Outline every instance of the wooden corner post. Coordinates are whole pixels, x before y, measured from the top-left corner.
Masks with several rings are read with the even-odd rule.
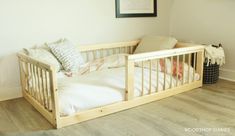
[[[125,96],[126,101],[130,100],[134,98],[134,62],[133,60],[129,60],[128,56],[126,56],[126,77],[125,75],[126,79],[126,84],[125,82],[126,86],[126,98]]]
[[[200,75],[201,79],[200,77],[201,85],[203,81],[203,76],[204,62],[204,48],[203,50],[197,53],[197,57],[196,72]]]
[[[55,68],[53,67],[52,67],[49,74],[51,83],[50,82],[51,86],[50,84],[51,88],[49,89],[51,89],[52,97],[52,110],[53,118],[55,122],[55,127],[57,128],[61,128],[60,119],[60,115],[58,98],[58,92],[56,76]]]

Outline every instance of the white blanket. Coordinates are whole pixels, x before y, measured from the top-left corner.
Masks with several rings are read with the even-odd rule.
[[[122,68],[117,68],[101,70],[100,71],[92,72],[88,74],[80,76],[68,77],[58,78],[59,102],[60,112],[62,116],[71,115],[81,111],[94,108],[99,107],[117,102],[123,101],[125,97],[125,67],[120,67]],[[142,75],[141,68],[135,67],[135,73],[134,84],[135,82],[134,89],[135,87],[134,96],[136,97],[140,96],[142,87],[141,83],[142,79]],[[144,73],[144,94],[147,94],[149,89],[149,70],[145,68]],[[159,91],[163,90],[164,82],[164,74],[159,71],[159,76],[158,89]],[[156,92],[156,76],[152,76],[152,92]],[[170,86],[170,76],[166,74],[166,83],[165,87],[167,90]],[[176,80],[174,77],[172,81],[174,87],[176,84]],[[199,76],[197,73],[195,76],[195,80],[199,80]],[[156,75],[156,71],[152,71],[152,75]],[[192,82],[193,77],[191,73],[190,78]],[[180,80],[177,84],[181,84]],[[183,82],[187,82],[186,80]]]

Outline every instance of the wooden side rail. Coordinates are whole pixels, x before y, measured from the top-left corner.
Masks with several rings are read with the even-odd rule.
[[[123,53],[128,54],[133,54],[133,53],[137,46],[140,41],[139,40],[135,40],[137,41],[124,42],[109,44],[104,44],[92,45],[82,46],[78,46],[78,50],[83,53],[82,54],[86,61],[89,61],[101,58],[115,54],[119,54]]]
[[[18,54],[19,62],[22,88],[23,96],[45,117],[55,126],[58,124],[57,119],[59,115],[57,95],[57,84],[55,74],[55,68],[52,66],[43,62],[41,62],[21,53]]]
[[[204,46],[196,46],[192,47],[178,48],[175,49],[158,51],[154,52],[137,54],[127,56],[126,59],[126,100],[130,100],[134,98],[134,91],[136,87],[135,79],[135,75],[136,65],[142,69],[141,85],[142,87],[141,92],[141,96],[143,96],[146,90],[150,96],[153,92],[155,93],[159,92],[159,86],[160,82],[159,77],[161,71],[164,75],[163,88],[161,88],[162,91],[176,87],[182,86],[186,84],[190,84],[191,82],[196,82],[195,77],[195,73],[198,73],[200,76],[199,82],[202,83],[203,72],[204,50]],[[167,81],[167,76],[171,75],[170,76],[170,80]],[[146,70],[148,70],[148,77],[146,77]],[[170,72],[169,69],[169,65],[166,64],[170,62]],[[173,79],[177,80],[173,83]],[[186,68],[187,72],[184,72]],[[191,81],[190,77],[192,77],[192,81]],[[161,67],[163,69],[160,69],[160,65]],[[147,88],[146,86],[147,83]]]
[[[178,42],[175,46],[174,48],[178,48],[191,47],[198,46],[202,46],[204,45],[193,43],[188,43],[182,42]]]
[[[130,55],[128,56],[128,60],[132,60],[136,62],[141,61],[153,59],[165,58],[170,57],[176,55],[180,55],[192,53],[200,51],[204,51],[204,46],[197,46],[193,47],[179,48],[167,50],[156,51],[154,52],[143,53]]]
[[[134,40],[136,41],[122,42],[116,43],[106,44],[102,44],[88,45],[78,46],[78,50],[82,52],[87,51],[91,51],[104,49],[108,49],[119,48],[126,47],[137,46],[140,41],[141,40]]]

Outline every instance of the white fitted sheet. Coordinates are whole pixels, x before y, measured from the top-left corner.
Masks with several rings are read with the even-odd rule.
[[[85,75],[72,77],[63,77],[58,78],[58,88],[60,113],[62,117],[63,116],[71,115],[81,111],[94,108],[99,107],[117,102],[123,101],[125,97],[125,67],[109,69],[107,69],[90,73]],[[135,76],[134,80],[135,86],[134,96],[136,97],[141,95],[142,84],[141,83],[142,79],[142,75],[141,68],[135,67]],[[145,68],[144,73],[144,80],[145,78],[144,87],[144,94],[147,94],[149,89],[149,70]],[[164,80],[164,74],[161,72],[159,72],[159,80],[158,89],[159,91],[163,90]],[[152,76],[152,91],[156,90],[156,76]],[[170,76],[166,74],[166,90],[170,85]],[[195,80],[199,80],[199,75],[195,73]],[[176,80],[174,77],[172,81],[174,87],[176,84]],[[152,75],[156,75],[156,71],[152,71]],[[193,77],[191,73],[190,78],[192,82]],[[186,80],[183,82],[187,82]],[[180,84],[180,80],[178,83]],[[184,78],[187,79],[189,78]]]

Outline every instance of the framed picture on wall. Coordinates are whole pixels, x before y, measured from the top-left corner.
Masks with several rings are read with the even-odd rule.
[[[156,17],[157,15],[157,0],[116,0],[116,16],[117,18],[132,17]]]

